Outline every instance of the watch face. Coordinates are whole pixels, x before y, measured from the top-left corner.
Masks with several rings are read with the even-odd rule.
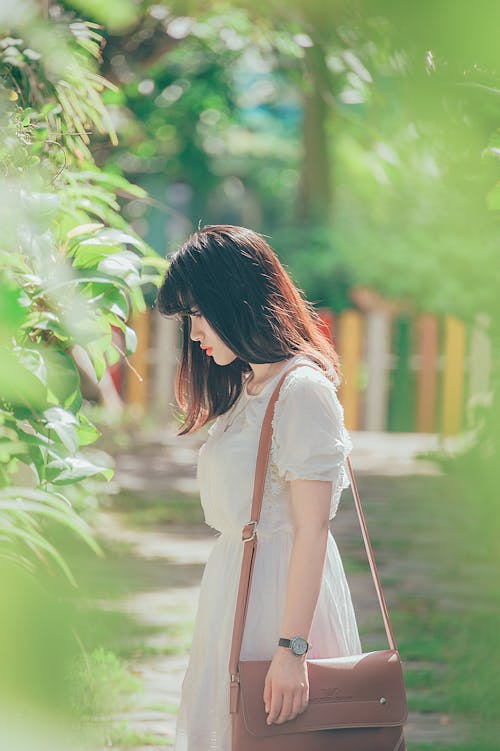
[[[294,653],[298,655],[302,655],[306,653],[308,648],[308,643],[304,638],[300,637],[294,637],[291,641],[291,648]]]

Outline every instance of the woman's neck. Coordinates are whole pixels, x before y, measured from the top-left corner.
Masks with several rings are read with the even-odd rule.
[[[284,359],[276,362],[264,364],[259,363],[255,364],[249,363],[251,367],[252,371],[249,376],[247,382],[247,390],[248,388],[248,384],[252,384],[252,390],[248,393],[255,394],[259,393],[268,381],[276,375],[285,367],[288,360]]]

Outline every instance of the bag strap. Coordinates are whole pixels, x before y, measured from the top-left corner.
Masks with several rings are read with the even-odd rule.
[[[299,362],[284,370],[271,396],[263,419],[257,456],[251,513],[251,520],[242,529],[242,540],[244,547],[240,580],[235,613],[229,668],[231,678],[230,697],[230,712],[236,712],[238,682],[239,684],[238,668],[252,577],[257,545],[257,526],[260,516],[272,434],[272,420],[275,404],[282,384],[287,374],[304,363]],[[350,458],[346,457],[358,515],[365,546],[390,648],[397,651],[397,649],[389,618],[371,545]],[[319,367],[311,366],[322,372]]]

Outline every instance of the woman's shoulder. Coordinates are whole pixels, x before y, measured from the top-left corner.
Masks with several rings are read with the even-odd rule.
[[[332,368],[329,374],[317,363],[309,357],[305,356],[301,356],[296,361],[297,365],[284,378],[280,392],[280,397],[290,393],[301,393],[305,394],[312,391],[319,391],[329,390],[336,392],[339,381],[338,376]]]

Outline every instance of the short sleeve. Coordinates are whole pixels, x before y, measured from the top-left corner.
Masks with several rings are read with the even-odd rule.
[[[275,405],[273,421],[273,459],[280,477],[284,480],[304,479],[333,481],[332,491],[331,518],[335,514],[342,490],[350,485],[346,459],[352,448],[352,443],[344,425],[343,408],[338,398],[335,385],[323,374],[311,367],[297,368],[285,378]]]

